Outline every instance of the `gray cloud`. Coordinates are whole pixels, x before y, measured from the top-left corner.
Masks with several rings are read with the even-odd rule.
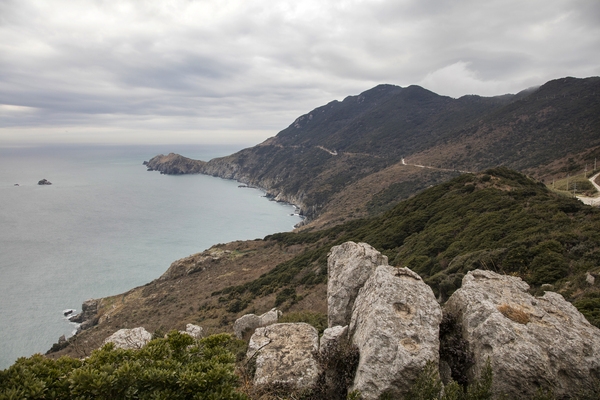
[[[600,74],[600,4],[595,0],[491,0],[484,2],[469,0],[350,0],[346,1],[188,0],[157,1],[57,0],[45,2],[6,0],[0,2],[0,119],[0,142],[44,140],[152,142],[257,142],[275,134],[301,114],[330,101],[358,93],[380,83],[419,84],[435,92],[456,97],[466,94],[494,95],[517,91],[563,76],[585,77]]]

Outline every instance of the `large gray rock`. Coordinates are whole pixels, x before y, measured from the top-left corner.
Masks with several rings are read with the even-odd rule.
[[[366,281],[355,302],[350,327],[352,341],[359,349],[360,359],[352,390],[360,390],[364,399],[376,399],[385,393],[395,398],[401,398],[407,393],[419,374],[428,362],[439,363],[439,327],[442,317],[441,309],[430,287],[423,282],[419,275],[406,268],[395,268],[383,265],[378,267],[372,276]]]
[[[528,398],[534,395],[539,388],[552,389],[558,398],[563,398],[579,390],[589,388],[594,378],[600,378],[600,330],[590,324],[576,308],[557,293],[546,292],[544,296],[535,298],[527,293],[528,285],[519,278],[501,275],[488,271],[476,270],[468,273],[463,279],[462,287],[454,293],[445,305],[445,311],[454,315],[462,327],[462,335],[474,357],[474,364],[467,373],[471,378],[480,374],[489,358],[493,372],[493,387],[495,391],[504,392],[510,398]]]
[[[142,327],[138,327],[131,329],[121,329],[114,333],[104,341],[104,344],[110,343],[114,344],[116,348],[127,349],[140,349],[149,342],[152,338],[152,334],[147,331]]]
[[[247,357],[256,359],[256,370],[254,380],[254,385],[266,385],[279,384],[288,385],[299,390],[315,387],[320,371],[314,355],[318,351],[319,339],[317,329],[305,323],[279,323],[256,329],[250,340]]]
[[[336,326],[344,326],[349,324],[355,299],[360,289],[379,265],[388,265],[388,259],[368,244],[363,243],[346,242],[332,248],[328,256],[328,286],[327,293],[328,315],[328,324],[330,328]]]
[[[277,322],[282,313],[275,308],[274,308],[269,311],[259,316],[252,314],[247,314],[241,317],[235,321],[233,327],[235,335],[238,339],[242,339],[246,332],[253,332],[256,328],[273,324]]]

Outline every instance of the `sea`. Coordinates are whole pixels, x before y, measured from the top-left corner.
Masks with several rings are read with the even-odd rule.
[[[62,314],[72,308],[78,313],[84,300],[118,294],[156,279],[176,260],[201,251],[219,243],[260,238],[276,232],[290,231],[301,219],[294,206],[268,200],[260,190],[240,187],[238,182],[202,175],[169,176],[147,171],[142,163],[155,155],[175,152],[191,158],[205,160],[230,154],[245,146],[169,145],[124,146],[86,145],[0,146],[0,370],[7,368],[18,358],[46,352],[61,335],[71,336],[78,327]],[[37,185],[41,179],[47,179],[53,185]]]

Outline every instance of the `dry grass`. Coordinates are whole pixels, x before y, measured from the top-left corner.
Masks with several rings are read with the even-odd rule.
[[[515,322],[522,324],[527,324],[530,320],[529,314],[518,308],[516,308],[507,304],[502,304],[496,308],[507,318]]]

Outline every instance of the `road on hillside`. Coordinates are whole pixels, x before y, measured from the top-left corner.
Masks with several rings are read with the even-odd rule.
[[[600,204],[600,197],[592,197],[580,196],[576,196],[576,198],[583,202],[585,204],[593,206],[599,206]],[[598,173],[593,176],[589,178],[589,180],[593,185],[600,194],[600,185],[599,185],[595,182],[596,178],[600,175],[600,173]]]

